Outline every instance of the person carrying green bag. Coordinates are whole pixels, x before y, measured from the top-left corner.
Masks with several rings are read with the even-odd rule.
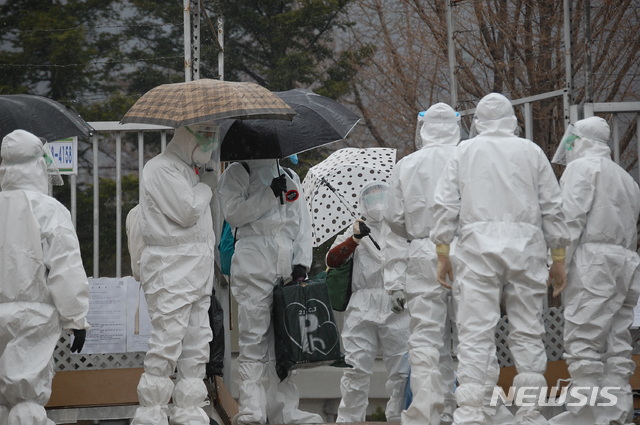
[[[364,422],[368,401],[370,378],[377,353],[381,347],[388,376],[386,387],[389,397],[385,412],[388,421],[399,421],[404,401],[404,395],[409,369],[406,353],[409,334],[409,315],[405,312],[393,314],[391,300],[384,287],[383,272],[384,249],[391,244],[405,242],[390,232],[383,220],[388,184],[381,182],[371,182],[363,187],[359,200],[359,209],[364,219],[357,219],[352,227],[337,237],[326,257],[326,263],[330,270],[340,267],[349,261],[353,261],[352,293],[345,311],[342,339],[346,363],[353,366],[344,370],[340,385],[342,397],[338,410],[337,422]],[[381,251],[376,247],[369,235],[383,244]]]

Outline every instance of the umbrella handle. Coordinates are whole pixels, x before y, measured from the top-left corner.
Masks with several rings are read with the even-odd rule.
[[[378,250],[380,251],[381,249],[379,245],[373,238],[370,234],[368,236],[371,241],[377,249]]]
[[[354,218],[358,218],[356,214],[353,210],[350,205],[345,202],[342,198],[342,197],[332,185],[323,177],[320,178],[321,183],[328,187],[338,198],[342,204],[346,206],[348,211],[349,211]],[[373,238],[370,234],[368,236],[371,241],[378,250],[382,250],[381,249],[379,245]]]
[[[276,159],[277,171],[278,176],[280,176],[282,172],[281,168],[280,167],[278,159]],[[283,193],[281,191],[279,197],[280,201],[280,204],[283,205],[284,203]]]

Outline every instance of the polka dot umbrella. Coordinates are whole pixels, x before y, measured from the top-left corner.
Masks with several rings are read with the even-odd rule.
[[[320,163],[310,168],[302,184],[305,196],[312,218],[313,246],[317,247],[349,226],[355,218],[360,216],[358,209],[358,201],[360,192],[363,186],[372,181],[379,181],[388,182],[394,165],[396,161],[396,150],[389,148],[344,148],[336,151]]]

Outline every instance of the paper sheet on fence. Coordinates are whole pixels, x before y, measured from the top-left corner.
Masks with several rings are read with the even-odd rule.
[[[89,311],[87,318],[91,326],[82,353],[87,354],[117,353],[143,351],[147,350],[147,344],[151,331],[150,321],[145,300],[139,284],[132,276],[122,278],[89,278],[90,288]]]
[[[151,325],[144,293],[139,283],[133,277],[129,277],[128,283],[127,300],[127,329],[126,352],[146,352],[148,348],[148,341],[151,334]]]

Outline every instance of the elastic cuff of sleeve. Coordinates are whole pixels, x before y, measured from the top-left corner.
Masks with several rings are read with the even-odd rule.
[[[551,255],[552,259],[554,262],[559,261],[564,261],[566,257],[566,247],[562,247],[564,248],[559,248],[551,249]]]
[[[438,244],[440,245],[436,245],[436,254],[438,255],[442,255],[449,256],[450,250],[450,245],[446,244]]]

